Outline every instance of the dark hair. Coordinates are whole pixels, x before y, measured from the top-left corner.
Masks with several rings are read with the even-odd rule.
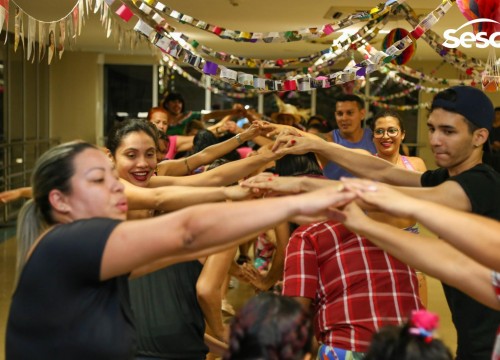
[[[195,136],[193,140],[193,144],[192,155],[199,152],[212,145],[219,143],[218,139],[211,131],[205,130],[200,130]],[[239,154],[236,150],[233,150],[221,157],[230,161],[238,160],[241,158]]]
[[[323,133],[328,132],[332,130],[332,128],[328,122],[323,116],[319,115],[314,115],[308,118],[306,125],[306,129],[314,128],[318,130],[319,132]]]
[[[205,130],[205,127],[202,121],[198,120],[193,120],[186,124],[186,125],[184,129],[184,134],[188,135],[192,130]]]
[[[223,158],[219,158],[217,159],[216,159],[208,166],[206,170],[208,171],[216,168],[220,166],[228,163],[230,161],[228,160]],[[237,184],[236,182],[235,184]]]
[[[143,132],[150,137],[154,142],[156,150],[159,148],[158,140],[159,132],[154,125],[148,121],[141,120],[137,119],[129,119],[119,124],[112,129],[108,135],[106,143],[106,146],[113,156],[115,156],[117,148],[119,147],[124,137],[131,133],[138,132]]]
[[[17,223],[17,237],[18,243],[16,280],[17,279],[23,267],[27,257],[27,253],[41,233],[49,226],[55,223],[52,212],[52,208],[49,198],[49,193],[56,188],[64,194],[72,193],[71,180],[74,174],[74,160],[77,155],[87,149],[97,149],[94,145],[81,141],[75,141],[73,142],[64,143],[48,150],[39,157],[35,164],[31,178],[32,190],[32,199],[25,203],[19,213]]]
[[[456,92],[451,88],[439,92],[434,96],[432,105],[430,111],[430,113],[436,109],[442,109],[454,113],[462,115],[466,122],[468,126],[469,133],[472,134],[476,130],[480,128],[476,125],[464,116],[458,112],[452,107],[445,106],[441,104],[435,106],[435,101],[440,99],[449,102],[454,103],[458,101],[458,96]]]
[[[340,102],[349,102],[353,101],[357,103],[360,110],[364,109],[365,103],[363,99],[356,95],[352,94],[342,94],[336,98],[336,102],[335,105]]]
[[[371,343],[364,360],[452,360],[453,358],[449,350],[441,340],[433,338],[427,338],[409,333],[410,326],[408,323],[403,326],[386,326],[373,336]]]
[[[168,111],[168,102],[173,101],[180,101],[182,104],[182,111],[185,111],[185,101],[183,97],[180,93],[172,92],[173,93],[168,93],[164,98],[161,103],[164,109]]]
[[[268,292],[264,292],[250,299],[233,319],[231,326],[229,349],[224,358],[226,360],[235,360],[239,359],[252,360],[262,359],[271,360],[298,360],[303,358],[306,353],[310,352],[312,335],[311,319],[299,303],[292,298],[278,295]]]
[[[370,129],[374,132],[376,126],[376,122],[379,118],[386,117],[393,117],[397,119],[398,121],[399,126],[401,130],[401,134],[405,132],[405,129],[403,120],[401,116],[398,112],[392,110],[386,109],[388,110],[382,110],[376,114],[370,122]]]
[[[279,159],[275,161],[275,173],[281,176],[293,176],[316,175],[323,175],[323,173],[314,153],[307,153],[302,155],[286,155]]]

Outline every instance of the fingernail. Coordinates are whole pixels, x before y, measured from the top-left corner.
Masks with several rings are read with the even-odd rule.
[[[296,144],[296,140],[291,139],[293,140],[291,140],[291,145],[295,145]]]

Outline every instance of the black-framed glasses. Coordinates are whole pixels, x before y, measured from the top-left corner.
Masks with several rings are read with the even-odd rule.
[[[374,130],[374,138],[382,138],[386,132],[388,136],[392,138],[398,136],[398,135],[400,131],[398,128],[392,127],[391,128],[385,129],[379,128]]]

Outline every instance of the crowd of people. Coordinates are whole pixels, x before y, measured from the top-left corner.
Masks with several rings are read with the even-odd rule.
[[[383,110],[367,122],[364,100],[354,94],[335,98],[335,130],[320,116],[304,120],[293,106],[285,106],[264,122],[261,115],[238,104],[229,110],[213,112],[208,116],[186,111],[183,96],[170,92],[159,107],[151,108],[147,120],[125,120],[108,133],[105,149],[79,140],[50,148],[36,162],[29,187],[0,192],[0,200],[6,202],[27,197],[18,219],[16,281],[7,323],[6,359],[210,359],[222,356],[226,359],[446,360],[500,360],[500,341],[496,342],[500,321],[500,263],[494,249],[500,245],[500,174],[482,160],[486,150],[495,150],[495,107],[484,93],[470,86],[455,86],[437,93],[433,100],[427,122],[429,142],[438,169],[427,170],[423,159],[405,154],[403,143],[406,133],[401,114]],[[436,335],[437,316],[427,311],[425,279],[416,269],[441,280],[457,333],[457,351],[454,356]],[[250,284],[258,292],[232,318],[230,328],[224,321],[222,305],[231,277]],[[418,224],[424,225],[439,237],[420,235]],[[254,244],[255,256],[248,255],[248,244]],[[203,123],[207,118],[218,119],[213,125]]]

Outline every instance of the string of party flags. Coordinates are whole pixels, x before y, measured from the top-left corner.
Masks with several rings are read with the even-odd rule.
[[[220,82],[214,81],[215,89],[226,92],[243,92],[247,96],[254,96],[253,92],[298,90],[307,91],[313,88],[324,88],[363,78],[366,74],[386,68],[417,79],[421,90],[427,89],[421,82],[429,82],[442,85],[465,84],[476,85],[486,63],[455,50],[446,48],[442,44],[444,40],[431,29],[454,4],[455,0],[443,0],[437,8],[419,21],[410,6],[402,0],[389,0],[367,11],[361,11],[350,15],[340,21],[319,26],[282,31],[257,32],[227,29],[176,11],[156,0],[79,0],[65,17],[50,22],[40,21],[25,12],[15,1],[0,0],[0,32],[5,28],[7,34],[9,10],[14,8],[14,50],[20,45],[25,49],[28,60],[35,61],[35,42],[39,42],[38,53],[38,62],[46,57],[49,64],[56,58],[61,58],[65,50],[65,44],[72,45],[81,33],[86,17],[91,13],[99,13],[101,22],[106,30],[106,36],[114,35],[120,48],[127,43],[133,49],[141,40],[156,46],[166,58],[190,66]],[[269,60],[247,58],[216,51],[181,33],[176,33],[175,28],[167,22],[182,23],[214,34],[229,41],[239,41],[251,44],[261,42],[268,44],[304,40],[313,42],[360,22],[367,23],[354,34],[344,35],[333,41],[330,47],[319,52],[298,58]],[[424,74],[406,66],[389,64],[392,60],[420,38],[429,43],[446,61],[464,72],[471,79],[443,79]],[[409,35],[396,42],[383,51],[369,44],[388,21],[388,15],[397,11],[405,12],[407,21],[414,27]],[[364,56],[364,60],[340,71],[330,72],[337,60],[353,50],[360,50]],[[267,74],[263,77],[231,69],[219,63],[249,67],[278,68],[296,67],[288,71]],[[138,18],[133,31],[128,31],[115,20],[117,15],[126,22]],[[392,80],[408,85],[413,92],[417,85],[402,78],[398,80],[392,75]]]
[[[86,18],[90,13],[99,14],[101,23],[104,27],[108,38],[113,34],[120,50],[125,43],[129,45],[131,49],[135,48],[139,42],[143,41],[137,32],[124,30],[106,4],[113,0],[78,0],[68,14],[59,19],[48,21],[38,20],[27,12],[13,0],[0,0],[0,34],[5,29],[5,43],[7,42],[10,10],[14,9],[14,52],[20,45],[26,53],[27,60],[34,62],[37,57],[35,43],[38,42],[38,61],[42,62],[46,55],[48,64],[52,63],[53,59],[62,58],[67,43],[71,48],[81,34]]]
[[[453,5],[454,0],[443,0],[439,6],[418,23],[408,36],[394,43],[384,51],[378,50],[374,52],[364,60],[347,69],[323,76],[313,78],[305,75],[301,75],[283,80],[274,80],[264,79],[254,75],[230,69],[190,52],[186,52],[183,61],[195,68],[202,70],[204,74],[220,79],[231,84],[236,84],[249,89],[254,88],[269,91],[283,91],[292,90],[307,91],[313,88],[325,88],[335,85],[359,79],[383,66],[391,61],[439,21]],[[172,39],[167,31],[161,31],[151,26],[146,21],[139,20],[135,27],[137,31],[142,33],[165,53],[175,58],[179,58],[178,54],[184,49],[180,42]],[[399,2],[391,1],[391,4],[399,4]]]

